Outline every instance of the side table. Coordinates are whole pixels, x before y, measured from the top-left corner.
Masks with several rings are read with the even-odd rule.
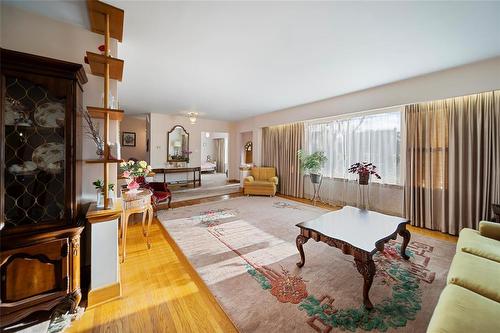
[[[496,223],[500,223],[500,204],[492,204],[492,208],[494,215],[494,219]]]
[[[140,189],[138,192],[122,191],[123,204],[123,208],[121,222],[122,253],[122,258],[121,262],[124,262],[126,257],[126,237],[129,219],[132,214],[142,213],[142,231],[144,236],[145,236],[148,249],[150,249],[151,245],[149,237],[149,232],[153,217],[153,208],[151,204],[151,200],[152,192],[148,189]],[[146,216],[148,217],[147,227],[146,224]]]

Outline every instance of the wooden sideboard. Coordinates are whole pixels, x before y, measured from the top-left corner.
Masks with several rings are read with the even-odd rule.
[[[156,174],[163,174],[163,182],[167,184],[167,179],[166,175],[169,174],[182,173],[186,173],[187,175],[192,172],[194,178],[190,181],[187,176],[186,179],[186,184],[192,183],[193,187],[200,186],[201,186],[201,167],[179,167],[177,168],[159,168],[151,170]]]

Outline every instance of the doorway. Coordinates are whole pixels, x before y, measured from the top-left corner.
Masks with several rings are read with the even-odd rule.
[[[201,155],[200,159],[201,163],[201,174],[203,187],[212,187],[223,186],[227,184],[228,170],[229,161],[228,156],[229,151],[228,148],[228,142],[229,134],[225,132],[201,132],[201,147],[200,151]]]

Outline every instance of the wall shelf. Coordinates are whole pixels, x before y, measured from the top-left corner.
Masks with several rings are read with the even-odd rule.
[[[121,42],[123,37],[124,10],[123,10],[102,2],[98,1],[87,0],[87,6],[91,28],[92,31],[99,34],[104,35],[106,34],[106,15],[109,15],[109,34],[111,38],[114,38]]]
[[[109,124],[110,120],[116,120],[121,121],[123,118],[123,110],[110,109],[109,100],[110,80],[122,81],[124,61],[110,56],[110,38],[114,38],[122,42],[123,32],[124,11],[123,10],[97,0],[87,0],[87,7],[92,31],[104,36],[104,54],[99,54],[87,51],[86,56],[92,74],[104,78],[103,95],[103,107],[96,107],[88,106],[87,109],[91,117],[96,118],[104,119],[103,137],[104,143],[104,159],[97,159],[85,160],[85,163],[92,164],[102,164],[103,168],[103,197],[105,209],[110,208],[110,202],[108,199],[109,164],[118,163],[122,162],[122,160],[110,158],[109,145]]]
[[[104,77],[106,70],[106,64],[109,64],[109,78],[120,81],[122,80],[123,73],[123,69],[124,61],[120,59],[115,58],[87,51],[87,57],[90,68],[93,75]]]
[[[124,110],[117,109],[113,109],[98,107],[87,106],[87,109],[91,117],[99,119],[104,119],[107,113],[108,115],[109,113],[109,119],[112,120],[116,120],[121,121],[123,118],[124,114]]]

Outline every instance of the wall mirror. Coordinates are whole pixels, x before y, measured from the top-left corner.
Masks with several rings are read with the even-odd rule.
[[[244,146],[245,152],[245,162],[246,164],[250,164],[253,163],[253,146],[252,141],[248,141]]]
[[[189,153],[190,155],[189,146],[189,133],[180,125],[176,125],[168,132],[167,137],[167,162],[189,162]]]

